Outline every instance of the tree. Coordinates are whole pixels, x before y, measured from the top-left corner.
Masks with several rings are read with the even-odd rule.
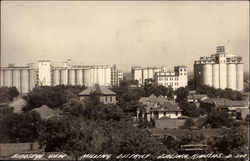
[[[17,89],[15,88],[17,87],[1,87],[0,90],[0,103],[7,103],[11,101],[19,95],[19,93]]]
[[[218,128],[222,126],[224,126],[231,127],[234,123],[234,121],[226,111],[217,109],[213,109],[208,115],[207,119],[207,123],[205,124],[209,124],[212,128]]]
[[[229,129],[222,129],[220,132],[220,136],[215,138],[215,142],[213,146],[215,150],[215,151],[223,153],[227,155],[230,154],[235,155],[233,154],[238,154],[247,153],[247,148],[248,144],[247,139],[248,134],[247,133],[247,127],[237,126],[235,126]]]
[[[189,89],[186,87],[187,88],[181,87],[179,88],[175,91],[176,99],[177,102],[187,102],[187,97],[189,93]]]
[[[4,116],[3,117],[0,121],[0,128],[2,132],[2,135],[7,136],[9,142],[16,142],[17,138],[20,142],[33,142],[37,139],[38,135],[38,131],[42,123],[43,123],[39,114],[35,112],[29,112],[20,114],[12,113]]]
[[[22,109],[25,111],[42,106],[42,105],[46,105],[53,109],[57,108],[61,108],[69,99],[76,99],[79,92],[86,88],[83,86],[73,86],[57,85],[59,86],[49,87],[51,86],[36,87],[30,92],[29,93],[25,98],[27,101],[27,106],[24,108]]]

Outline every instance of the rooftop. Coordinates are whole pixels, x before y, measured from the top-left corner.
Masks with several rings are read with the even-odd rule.
[[[210,104],[214,104],[219,107],[224,106],[231,107],[229,106],[240,107],[244,107],[248,106],[248,102],[244,100],[242,101],[234,101],[224,98],[211,98],[209,99],[203,100],[202,102]]]
[[[80,96],[89,96],[93,94],[98,95],[116,95],[116,93],[112,91],[105,86],[96,86],[94,87],[89,87],[78,94]]]

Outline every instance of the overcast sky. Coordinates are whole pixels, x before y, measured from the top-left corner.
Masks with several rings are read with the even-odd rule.
[[[248,70],[249,62],[249,2],[235,2],[231,1],[225,2],[209,2],[201,1],[181,2],[161,1],[157,2],[141,1],[134,2],[110,1],[81,2],[51,1],[41,2],[37,1],[29,2],[1,1],[1,43],[2,65],[5,66],[10,63],[14,63],[20,65],[45,59],[51,60],[53,64],[59,64],[69,58],[76,64],[84,64],[88,65],[103,64],[116,64],[121,70],[130,71],[133,65],[142,66],[166,66],[171,69],[176,65],[187,65],[191,72],[193,69],[193,62],[203,56],[209,56],[215,53],[217,45],[225,45],[227,53],[243,56],[245,70]]]

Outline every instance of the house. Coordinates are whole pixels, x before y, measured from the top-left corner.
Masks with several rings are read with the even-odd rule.
[[[189,102],[192,103],[190,102],[196,103],[209,98],[206,94],[192,94],[194,95],[189,95],[187,96],[188,102]]]
[[[81,100],[89,99],[90,97],[94,95],[99,97],[100,102],[103,102],[105,104],[116,104],[116,93],[109,89],[105,86],[95,86],[93,87],[89,87],[78,94],[78,96],[80,99]]]
[[[38,113],[39,113],[42,119],[46,120],[52,117],[59,115],[59,112],[52,109],[45,105],[40,106],[42,107],[36,108],[35,108],[32,110],[30,111],[34,111]]]
[[[212,108],[217,108],[221,110],[226,110],[232,116],[236,118],[240,118],[245,119],[247,115],[248,113],[249,115],[249,102],[245,100],[237,101],[230,100],[225,98],[211,98],[209,99],[208,99],[201,101],[201,103],[200,107],[205,109],[208,111]]]
[[[147,121],[151,121],[157,119],[159,119],[163,117],[173,118],[177,118],[183,115],[181,115],[182,110],[180,109],[179,109],[178,105],[177,105],[171,101],[167,100],[165,97],[161,96],[157,97],[153,94],[148,97],[143,97],[138,101],[141,103],[144,105],[145,105],[145,111],[143,115],[146,119]]]

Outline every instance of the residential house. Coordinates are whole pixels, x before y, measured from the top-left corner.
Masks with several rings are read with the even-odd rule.
[[[41,118],[45,120],[46,120],[55,116],[59,115],[59,112],[50,108],[46,105],[42,105],[42,106],[38,108],[35,108],[31,111],[34,111],[40,114]]]
[[[245,119],[246,117],[249,113],[249,102],[245,100],[239,101],[235,101],[224,98],[212,98],[208,99],[201,101],[201,108],[203,108],[210,112],[211,108],[218,108],[221,110],[225,110],[233,116],[234,118],[238,119],[240,118]]]
[[[162,117],[175,118],[175,119],[183,115],[181,114],[182,110],[180,109],[179,109],[178,105],[172,101],[167,100],[165,97],[161,96],[157,97],[153,94],[151,96],[147,97],[143,97],[138,101],[141,103],[144,105],[145,105],[145,111],[143,115],[146,119],[147,121],[158,120],[156,119],[161,119]]]
[[[78,94],[78,95],[81,101],[82,100],[89,99],[90,97],[90,96],[94,95],[99,97],[100,102],[103,102],[105,104],[116,104],[116,93],[112,91],[105,86],[95,86],[93,87],[89,87]]]

